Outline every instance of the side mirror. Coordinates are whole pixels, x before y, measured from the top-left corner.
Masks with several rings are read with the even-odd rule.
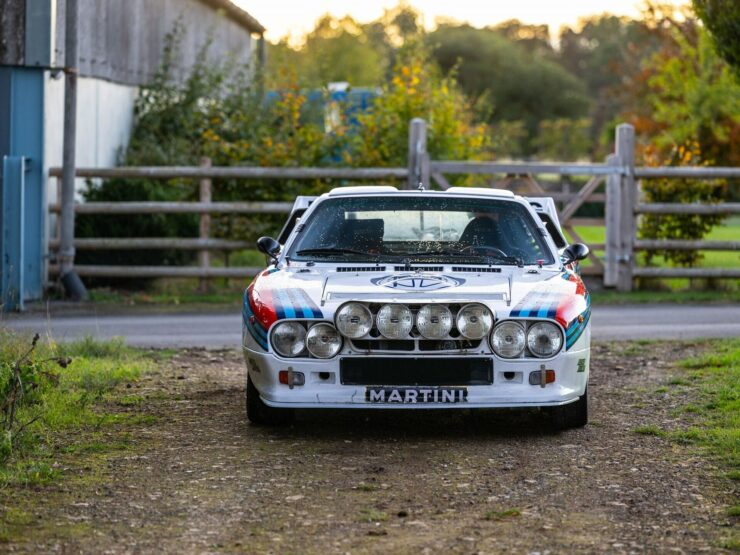
[[[274,239],[268,236],[262,236],[257,241],[257,246],[260,251],[270,257],[274,262],[277,258],[281,248],[280,244]]]
[[[574,243],[565,248],[561,258],[564,265],[567,265],[585,259],[589,254],[589,248],[585,244],[579,243]]]

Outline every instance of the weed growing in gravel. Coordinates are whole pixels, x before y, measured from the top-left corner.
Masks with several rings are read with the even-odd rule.
[[[360,522],[382,522],[388,520],[388,514],[382,511],[372,508],[368,508],[362,510],[360,514]]]
[[[496,511],[489,511],[485,513],[484,518],[486,520],[502,520],[521,516],[521,510],[517,508],[511,508],[506,510]]]
[[[645,426],[640,426],[633,429],[632,431],[637,434],[643,435],[654,436],[660,436],[664,435],[664,431],[658,427],[654,425],[643,425]]]

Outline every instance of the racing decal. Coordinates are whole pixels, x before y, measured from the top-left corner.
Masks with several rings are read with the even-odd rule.
[[[289,318],[319,319],[324,317],[322,312],[306,291],[300,288],[270,288],[261,283],[259,277],[250,284],[245,293],[243,305],[243,321],[251,336],[267,351],[267,331],[274,322],[282,319]]]
[[[256,317],[251,306],[250,295],[251,285],[245,294],[243,302],[243,309],[242,313],[243,317],[243,321],[245,326],[255,341],[265,350],[267,350],[267,331]]]
[[[531,317],[555,319],[558,307],[563,297],[563,290],[558,286],[551,285],[545,288],[535,289],[523,297],[520,301],[511,311],[510,316],[515,317]]]
[[[323,313],[304,290],[299,288],[272,289],[272,297],[277,317],[277,319],[290,318],[304,318],[308,319],[323,318]]]
[[[544,287],[532,289],[512,310],[509,316],[514,317],[547,318],[557,320],[566,330],[566,348],[570,348],[580,337],[587,324],[590,317],[590,297],[580,276],[572,272],[565,272],[560,275],[561,279],[551,281]]]
[[[382,286],[394,289],[411,290],[434,291],[451,287],[456,287],[465,283],[466,279],[443,275],[427,275],[419,273],[412,273],[414,274],[390,275],[369,280],[375,285]]]
[[[567,328],[566,335],[566,350],[571,348],[581,336],[589,321],[591,311],[589,306],[586,310],[572,321]]]

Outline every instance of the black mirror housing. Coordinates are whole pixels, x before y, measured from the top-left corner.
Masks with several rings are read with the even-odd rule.
[[[564,249],[562,257],[562,261],[564,265],[583,260],[589,255],[589,247],[582,243],[574,243]]]
[[[265,254],[273,260],[277,260],[277,258],[281,248],[281,246],[274,238],[267,236],[262,236],[257,241],[257,246],[260,251]]]

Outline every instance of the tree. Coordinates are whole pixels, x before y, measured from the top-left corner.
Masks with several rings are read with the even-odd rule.
[[[587,118],[575,119],[568,119],[562,118],[554,120],[544,120],[540,122],[538,135],[535,141],[539,157],[553,160],[574,161],[588,154],[590,143],[589,136],[590,122]]]
[[[740,76],[740,4],[735,0],[693,0],[692,4],[696,13],[710,33],[718,53],[733,67],[735,72]]]
[[[584,83],[592,102],[590,115],[591,123],[590,136],[593,146],[591,150],[595,150],[605,129],[624,109],[628,99],[624,92],[631,86],[633,78],[640,75],[642,61],[658,50],[662,43],[661,38],[642,21],[605,14],[581,19],[578,28],[565,27],[560,31],[558,57],[559,63]]]
[[[467,25],[442,25],[427,37],[435,59],[444,71],[455,69],[458,81],[464,92],[472,98],[488,104],[492,122],[511,121],[523,121],[530,137],[534,137],[538,130],[539,122],[544,119],[571,118],[580,118],[588,115],[589,103],[584,86],[581,82],[558,64],[532,55],[522,46],[509,40],[499,32],[489,29],[477,29]],[[533,152],[533,144],[527,141],[523,146],[526,153]]]

